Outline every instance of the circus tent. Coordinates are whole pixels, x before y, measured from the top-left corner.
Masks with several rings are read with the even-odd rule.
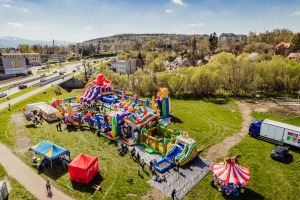
[[[214,165],[210,166],[210,168],[214,175],[217,180],[222,182],[223,183],[227,184],[240,185],[245,185],[249,183],[250,179],[250,173],[249,169],[235,164],[233,163],[226,164],[222,163],[217,163]]]

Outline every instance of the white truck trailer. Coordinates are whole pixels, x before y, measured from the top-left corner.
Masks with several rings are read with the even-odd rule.
[[[277,142],[293,146],[300,147],[300,127],[271,120],[265,119],[266,120],[255,121],[250,124],[249,130],[249,134],[253,136],[254,137],[262,136],[276,141]]]

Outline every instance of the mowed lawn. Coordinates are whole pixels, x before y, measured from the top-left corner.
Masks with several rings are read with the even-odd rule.
[[[218,105],[213,103],[201,101],[185,100],[171,100],[171,111],[172,109],[171,118],[172,116],[171,123],[168,128],[186,131],[188,132],[190,137],[196,140],[199,148],[203,148],[204,152],[200,155],[204,156],[207,149],[211,146],[223,140],[227,136],[231,135],[241,129],[242,119],[238,106],[234,100],[229,101],[227,104]]]
[[[236,198],[236,197],[224,195],[211,187],[209,182],[213,179],[212,173],[210,173],[194,188],[187,194],[186,199],[196,199],[200,197],[203,199],[253,199],[257,200],[264,199],[280,200],[291,199],[299,199],[300,183],[300,175],[299,171],[300,163],[300,150],[296,148],[290,149],[288,160],[284,163],[273,160],[270,157],[270,153],[274,148],[275,145],[249,136],[248,134],[244,140],[230,150],[229,155],[241,154],[242,156],[239,161],[241,165],[250,169],[251,177],[250,183],[246,188],[245,193]],[[287,118],[283,118],[270,113],[254,112],[253,114],[253,118],[258,120],[267,118],[300,126],[300,117],[296,116]]]
[[[32,153],[18,151],[21,145],[19,139],[22,138],[28,141],[28,146],[36,144],[43,140],[47,140],[62,145],[70,150],[73,159],[81,153],[98,156],[99,160],[100,175],[89,185],[83,185],[71,182],[67,171],[62,166],[54,168],[56,170],[44,170],[41,174],[45,179],[49,179],[52,183],[71,196],[77,199],[139,199],[148,192],[151,188],[147,182],[151,177],[146,165],[147,171],[142,173],[142,177],[137,175],[137,163],[130,159],[128,155],[122,157],[118,155],[117,147],[114,143],[103,137],[99,137],[94,133],[88,130],[80,130],[68,132],[63,124],[63,131],[59,133],[56,129],[56,123],[49,123],[45,122],[39,128],[35,128],[32,122],[26,122],[22,126],[11,120],[11,115],[20,118],[22,111],[26,104],[43,101],[47,102],[53,98],[59,99],[78,95],[78,93],[72,93],[70,94],[63,91],[63,95],[57,96],[53,92],[55,88],[51,88],[44,93],[39,94],[25,100],[18,104],[12,106],[11,112],[6,109],[1,112],[0,120],[3,126],[0,127],[0,131],[4,133],[0,135],[0,140],[14,149],[17,155],[21,157],[27,164],[37,171],[31,162]],[[198,148],[207,148],[220,141],[226,136],[232,134],[241,128],[242,119],[235,101],[231,101],[225,105],[218,105],[211,103],[200,101],[172,100],[172,123],[169,128],[175,128],[189,132],[191,138],[195,138],[198,143]],[[90,185],[102,182],[103,193],[93,190]],[[128,183],[128,179],[133,179],[132,183]]]

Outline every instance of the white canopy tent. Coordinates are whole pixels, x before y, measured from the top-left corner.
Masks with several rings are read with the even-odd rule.
[[[43,104],[41,104],[36,107],[42,112],[42,114],[43,118],[48,121],[53,121],[58,120],[60,116],[60,112],[56,109],[49,105],[45,103]]]
[[[37,110],[37,106],[42,105],[47,103],[44,102],[38,102],[40,103],[27,104],[26,107],[26,114],[28,114],[33,111],[36,110]]]

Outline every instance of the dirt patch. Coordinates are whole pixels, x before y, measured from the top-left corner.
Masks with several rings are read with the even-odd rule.
[[[15,113],[17,114],[12,114],[11,116],[11,120],[14,124],[16,127],[21,127],[25,126],[26,121],[24,115],[21,113]]]
[[[269,112],[278,116],[283,117],[281,118],[286,118],[291,117],[296,115],[300,115],[300,111],[299,107],[291,106],[278,106],[273,108],[268,111]]]
[[[252,120],[251,114],[252,110],[250,104],[244,101],[237,101],[238,106],[242,115],[243,121],[242,125],[242,129],[238,132],[231,136],[227,137],[221,142],[209,148],[207,152],[206,159],[213,161],[215,161],[219,158],[221,158],[227,156],[228,152],[232,147],[240,142],[248,132],[248,127]]]
[[[141,196],[141,200],[160,200],[166,197],[161,191],[153,187],[152,188],[152,189],[146,193],[142,198]]]
[[[12,132],[14,133],[15,141],[14,150],[15,150],[21,153],[24,153],[28,151],[28,147],[30,146],[30,137],[26,137],[30,135],[29,131],[25,128],[26,121],[22,113],[16,113],[12,115],[11,116],[11,122],[13,123]]]
[[[18,138],[16,142],[16,145],[17,149],[20,153],[24,153],[28,151],[28,147],[30,146],[30,139],[28,137],[24,136],[19,138]]]

